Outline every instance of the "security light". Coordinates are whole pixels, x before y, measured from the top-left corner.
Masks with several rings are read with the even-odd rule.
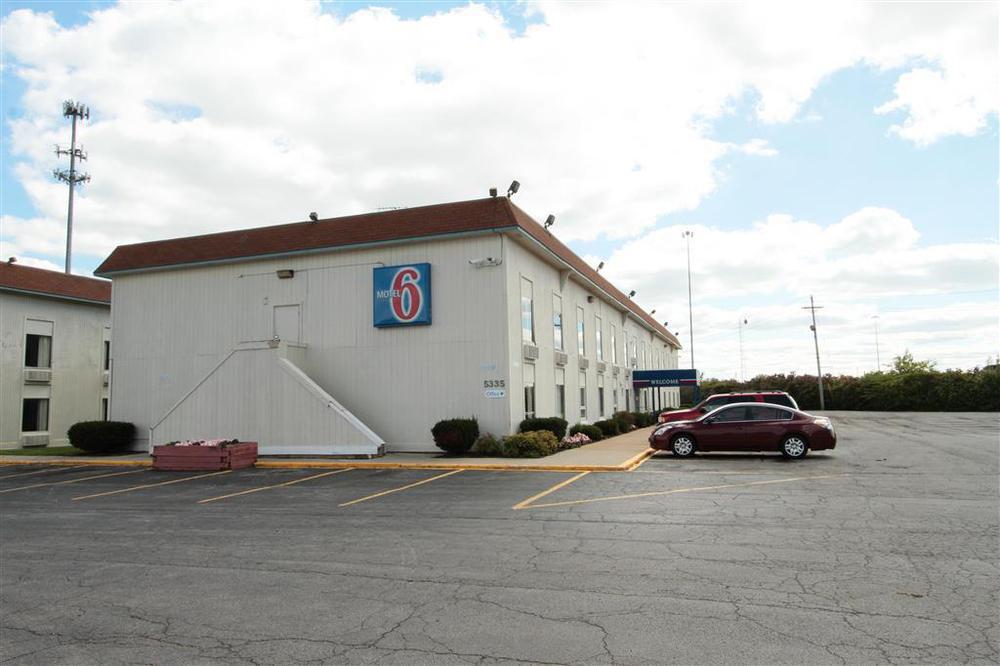
[[[513,194],[517,193],[520,187],[520,183],[517,180],[513,180],[511,184],[508,189],[507,196],[509,198],[511,198]]]
[[[294,277],[294,270],[290,269],[280,269],[276,271],[277,279],[289,279]]]
[[[631,290],[628,295],[629,298],[633,298],[636,293],[636,290]]]
[[[655,314],[656,310],[657,309],[652,309],[654,310],[651,310],[649,314],[651,315]]]
[[[313,222],[319,221],[318,220],[318,216],[316,212],[310,212],[309,215],[309,219]]]
[[[544,223],[544,228],[547,229],[554,224],[555,220],[555,216],[551,214],[549,215],[548,215]]]
[[[489,190],[490,197],[496,198],[498,192],[496,187],[490,187]]]
[[[597,273],[598,272],[604,267],[605,263],[606,262],[601,261],[598,265],[596,269]]]

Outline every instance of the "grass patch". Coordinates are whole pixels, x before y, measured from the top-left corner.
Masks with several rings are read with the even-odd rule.
[[[5,456],[9,455],[16,456],[82,456],[109,455],[107,454],[95,454],[70,446],[50,447],[35,447],[12,449],[0,449],[0,456]],[[133,452],[121,452],[118,454],[125,454]]]

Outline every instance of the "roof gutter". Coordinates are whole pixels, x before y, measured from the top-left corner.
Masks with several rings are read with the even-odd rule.
[[[559,265],[582,278],[596,290],[602,294],[610,301],[617,304],[624,309],[626,316],[632,316],[635,320],[675,349],[680,349],[680,346],[636,315],[629,306],[621,301],[563,259],[521,227],[517,225],[516,230],[525,238],[552,258]]]
[[[222,265],[291,257],[295,257],[384,246],[404,244],[419,241],[460,238],[483,235],[491,233],[501,233],[515,227],[513,226],[492,227],[467,231],[416,236],[380,241],[373,241],[278,252],[230,257],[215,260],[197,261],[151,266],[129,269],[103,271],[97,270],[94,274],[103,277],[111,277],[124,275]]]
[[[49,292],[38,291],[18,288],[4,285],[0,285],[0,291],[4,291],[33,296],[37,296],[88,304],[107,306],[110,307],[111,303],[107,301],[77,297]]]

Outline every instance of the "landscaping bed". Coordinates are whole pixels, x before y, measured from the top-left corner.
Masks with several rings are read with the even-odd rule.
[[[196,441],[177,442],[154,446],[153,453],[153,469],[172,471],[215,471],[253,467],[257,458],[257,442],[241,442],[237,440],[202,440]]]

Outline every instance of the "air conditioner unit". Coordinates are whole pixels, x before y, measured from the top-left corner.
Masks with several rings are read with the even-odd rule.
[[[530,344],[522,344],[523,355],[524,359],[531,360],[537,360],[539,357],[539,350],[537,346]]]
[[[597,364],[597,372],[600,373],[604,373],[606,370],[606,362],[602,361],[598,361]]]
[[[25,368],[23,376],[25,383],[50,383],[51,379],[51,369],[43,369]]]
[[[45,433],[43,434],[23,434],[21,437],[21,444],[23,448],[36,447],[44,447],[49,445],[49,435]]]
[[[108,386],[109,384],[110,377],[110,373],[107,369],[102,372],[102,380],[103,386]]]
[[[589,360],[586,358],[580,357],[579,360],[579,368],[582,370],[589,368]]]
[[[566,353],[559,351],[555,351],[554,354],[555,364],[562,366],[566,365],[568,361],[568,356]]]

